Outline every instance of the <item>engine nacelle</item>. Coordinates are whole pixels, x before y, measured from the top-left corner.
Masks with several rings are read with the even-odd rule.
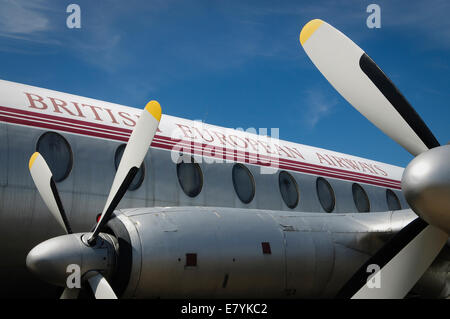
[[[372,214],[329,214],[267,211],[250,209],[183,207],[171,208],[149,208],[122,210],[107,225],[119,242],[119,258],[112,284],[119,296],[127,298],[297,298],[333,297],[342,286],[364,262],[396,232],[417,216],[410,210]]]

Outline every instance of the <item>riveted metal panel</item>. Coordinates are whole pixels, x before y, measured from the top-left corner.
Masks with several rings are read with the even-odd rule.
[[[377,214],[325,214],[212,207],[167,207],[124,210],[120,218],[127,218],[135,227],[132,237],[140,239],[133,253],[139,260],[139,279],[134,281],[133,296],[140,298],[239,298],[333,297],[352,274],[391,234],[396,232],[416,215],[409,210],[396,213],[389,212]],[[188,265],[186,258],[195,253],[197,265]],[[264,254],[262,243],[269,243],[272,252]]]

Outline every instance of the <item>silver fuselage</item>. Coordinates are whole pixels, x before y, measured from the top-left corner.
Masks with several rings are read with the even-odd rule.
[[[225,228],[231,230],[239,226],[248,230],[251,237],[264,231],[257,224],[242,226],[246,221],[253,222],[247,215],[252,212],[276,216],[277,220],[294,217],[292,227],[301,228],[303,212],[308,218],[304,225],[304,232],[296,237],[287,223],[271,229],[271,238],[280,243],[287,235],[301,247],[303,239],[311,244],[318,243],[315,249],[302,248],[300,253],[307,259],[309,251],[314,254],[323,253],[327,258],[315,261],[309,267],[316,267],[316,271],[335,280],[326,296],[332,296],[339,284],[351,274],[345,270],[347,263],[352,271],[361,264],[393,234],[417,216],[410,211],[399,189],[392,189],[398,197],[403,211],[396,213],[388,212],[385,187],[362,182],[370,201],[370,214],[381,214],[379,218],[363,218],[358,222],[358,213],[352,195],[352,184],[359,180],[326,177],[333,188],[336,202],[331,215],[324,212],[317,195],[316,184],[317,174],[288,170],[297,182],[300,196],[298,205],[293,209],[288,208],[280,195],[278,173],[262,174],[259,164],[245,164],[253,175],[256,189],[254,199],[248,204],[242,203],[236,194],[233,184],[231,172],[234,164],[232,160],[214,163],[200,163],[203,176],[203,186],[201,192],[193,198],[186,195],[181,188],[177,176],[177,170],[171,150],[152,145],[144,161],[146,175],[139,189],[128,191],[118,208],[152,207],[153,211],[167,207],[185,207],[186,214],[191,213],[194,220],[202,210],[196,207],[237,209],[228,212]],[[63,234],[61,229],[48,211],[34,185],[28,169],[28,161],[31,154],[36,151],[36,144],[41,135],[48,131],[57,132],[65,138],[70,145],[73,156],[73,166],[67,178],[56,184],[74,232],[84,232],[90,230],[95,223],[97,214],[102,211],[115,174],[114,156],[118,147],[124,141],[79,134],[60,129],[40,127],[9,120],[4,113],[0,113],[0,165],[0,277],[2,296],[50,296],[56,289],[37,280],[26,270],[25,261],[27,253],[36,245],[44,240]],[[318,277],[308,283],[316,293],[310,297],[321,296],[318,290],[325,289],[327,278]],[[321,224],[325,224],[324,237],[318,238],[309,237],[306,233],[318,233]],[[346,223],[349,227],[348,233],[361,233],[357,236],[329,236],[334,233],[346,234]],[[308,288],[301,290],[301,297],[308,297]],[[300,282],[303,278],[290,278],[291,282]],[[300,257],[290,250],[293,260]],[[241,288],[239,296],[245,296],[245,289]],[[311,222],[311,216],[317,216],[316,222]],[[206,286],[198,291],[204,292],[209,290]],[[344,220],[356,220],[351,225]],[[335,263],[337,268],[329,268],[331,263]],[[277,274],[286,278],[289,273]],[[226,240],[221,240],[220,245],[226,245]],[[288,285],[282,289],[295,289]],[[277,271],[282,271],[282,266],[278,265]],[[244,267],[251,267],[251,260]],[[321,284],[314,287],[314,280]],[[271,220],[271,228],[277,223]],[[195,227],[189,231],[196,234]],[[161,288],[164,292],[171,289]],[[253,226],[255,233],[250,233]]]

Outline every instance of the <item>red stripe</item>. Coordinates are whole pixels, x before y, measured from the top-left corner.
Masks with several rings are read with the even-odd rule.
[[[376,185],[392,187],[393,188],[400,189],[401,187],[399,183],[384,182],[372,179],[365,179],[354,176],[350,174],[345,174],[345,175],[333,173],[332,171],[310,169],[297,166],[291,166],[282,164],[284,163],[279,163],[278,167],[285,169],[312,174],[325,176],[344,179],[349,180],[360,181]],[[239,162],[245,163],[249,163],[249,159],[247,154],[234,154],[233,157],[229,156],[228,159]],[[172,150],[174,146],[163,143],[158,143],[157,146],[161,148]],[[189,153],[193,154],[204,155],[204,154],[200,149],[196,148],[192,148]],[[269,163],[258,161],[258,160],[250,163],[265,166],[270,166]],[[207,156],[219,158],[226,159],[222,154],[213,153],[215,154],[207,155]],[[244,156],[237,156],[242,155]]]
[[[44,121],[48,123],[59,125],[66,125],[70,124],[70,127],[73,127],[88,130],[88,129],[95,130],[99,132],[108,133],[113,133],[117,135],[129,138],[130,134],[132,133],[126,133],[116,132],[108,130],[95,128],[90,128],[89,126],[81,125],[70,123],[62,123],[59,121],[50,120],[48,119],[44,120],[40,118],[35,116],[21,115],[13,115],[9,114],[6,112],[1,112],[0,110],[0,115],[25,119],[36,121]]]
[[[131,134],[131,130],[65,118],[2,107],[0,105],[0,109],[9,112],[11,110],[24,115],[22,118],[16,118],[8,117],[4,112],[0,112],[0,119],[7,122],[50,129],[55,129],[83,135],[105,138],[127,142]],[[381,186],[385,186],[400,189],[400,181],[354,172],[334,168],[330,168],[314,164],[298,162],[281,158],[275,158],[280,163],[279,167],[282,168],[306,173],[362,182]],[[191,147],[195,154],[204,155],[203,150],[210,148],[215,153],[207,156],[225,159],[230,155],[237,161],[265,166],[269,166],[268,162],[263,162],[258,159],[267,159],[269,163],[274,162],[274,158],[267,156],[238,150],[234,150],[191,141],[175,140],[165,136],[156,135],[151,146],[171,150],[175,145],[179,144]],[[47,123],[38,123],[32,120],[34,117],[43,118],[48,118]],[[54,121],[61,121],[70,123],[73,126],[69,127]],[[87,131],[90,125],[95,132]],[[157,143],[160,140],[168,144]],[[215,155],[220,152],[221,157]],[[120,135],[111,135],[111,133]]]
[[[346,174],[352,174],[363,177],[370,178],[378,179],[381,181],[387,181],[395,183],[400,183],[399,181],[383,177],[375,176],[357,172],[352,172],[345,170],[341,169],[322,166],[315,164],[300,162],[282,158],[278,158],[280,162],[284,162],[288,164],[299,165],[310,167],[322,170],[329,170],[335,172]],[[183,143],[192,144],[203,149],[204,147],[210,145],[191,141],[177,140],[172,140],[171,138],[164,136],[158,136],[158,138],[173,142],[179,143]],[[259,157],[265,159],[272,162],[274,158],[267,156],[259,154],[251,153],[247,152],[250,156]],[[223,149],[227,150],[228,149],[214,146],[214,148],[219,150]],[[246,153],[246,151],[241,151]]]
[[[97,128],[101,128],[113,131],[119,131],[125,133],[131,134],[132,129],[127,129],[119,127],[111,126],[103,124],[100,124],[73,119],[51,115],[22,110],[8,107],[0,106],[0,110],[7,112],[11,112],[26,115],[35,116],[55,120],[64,121],[73,124],[85,125],[92,126]]]
[[[360,173],[347,171],[331,168],[315,165],[311,165],[307,163],[296,162],[292,161],[286,161],[282,158],[277,158],[274,162],[274,158],[268,158],[270,159],[269,163],[278,162],[282,163],[287,162],[286,164],[296,167],[309,169],[310,168],[317,170],[321,172],[331,173],[333,174],[337,173],[349,176],[353,176],[366,178],[377,181],[382,182],[390,183],[399,186],[401,182],[376,176],[368,175]],[[268,162],[261,162],[258,158],[259,154],[253,154],[248,152],[231,150],[224,148],[218,147],[214,147],[214,155],[211,154],[212,157],[227,159],[227,158],[231,159],[235,157],[235,153],[244,155],[247,159],[251,159],[256,160],[253,164],[264,165],[268,166]],[[205,145],[208,146],[208,144],[202,144],[190,142],[179,140],[173,144],[173,146],[177,145],[186,146],[196,154],[201,155],[205,153],[201,152],[199,154],[198,150],[203,150]],[[217,152],[224,156],[215,156]],[[203,148],[200,147],[201,144]],[[198,147],[194,146],[198,145]],[[227,157],[227,155],[231,155]]]
[[[112,136],[107,134],[81,130],[58,125],[42,123],[37,123],[33,121],[22,119],[10,118],[0,115],[0,119],[6,122],[24,125],[45,128],[55,130],[59,130],[74,133],[83,135],[87,135],[102,138],[113,139],[126,142],[128,141],[128,138],[116,136]]]
[[[303,168],[299,168],[281,164],[277,166],[282,169],[285,169],[293,171],[316,175],[341,179],[345,180],[354,181],[380,186],[397,189],[401,189],[400,185],[391,184],[379,182],[377,181],[367,180],[360,178],[355,177],[338,175],[331,172],[325,172],[308,169]],[[153,146],[164,149],[171,150],[174,148],[169,145],[157,142],[153,142],[152,145]],[[236,156],[232,159],[237,162],[248,163],[247,158],[239,157]],[[202,155],[202,152],[197,149],[193,149],[193,154]],[[270,166],[266,163],[259,162],[254,164],[265,166]],[[210,156],[215,157],[214,154]]]
[[[97,128],[103,128],[105,133],[111,133],[123,135],[127,137],[131,135],[132,130],[114,127],[111,126],[76,120],[55,116],[31,112],[27,111],[4,107],[0,106],[0,110],[4,110],[8,112],[14,112],[18,113],[31,115],[31,116],[48,118],[57,120],[61,121],[65,121],[72,124],[75,123],[79,123],[84,126],[91,126]],[[295,165],[301,165],[323,170],[323,169],[337,172],[345,174],[354,174],[362,177],[378,179],[384,181],[399,183],[399,181],[383,177],[381,177],[355,172],[351,172],[343,169],[327,167],[315,164],[299,162],[287,159],[281,158],[278,160]],[[209,144],[204,144],[192,141],[176,140],[172,139],[172,138],[160,135],[155,135],[155,138],[164,139],[172,143],[176,142],[191,143],[198,147],[205,148],[205,146],[209,146]],[[269,161],[273,161],[273,158],[265,155],[260,154],[248,153],[252,156],[261,158]],[[228,149],[215,146],[214,148],[219,150],[223,149],[227,150]],[[116,131],[121,131],[126,133],[119,133]]]

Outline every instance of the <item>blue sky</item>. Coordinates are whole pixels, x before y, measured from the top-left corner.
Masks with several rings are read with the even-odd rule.
[[[442,144],[450,142],[450,58],[450,1],[367,1],[359,0],[337,1],[201,1],[151,0],[147,1],[85,0],[0,0],[0,78],[141,108],[149,99],[157,99],[167,114],[233,128],[280,128],[280,137],[287,140],[320,147],[406,167],[412,156],[376,128],[348,104],[328,83],[310,61],[299,44],[298,37],[302,26],[313,18],[321,18],[342,31],[364,49],[392,80],[421,116]],[[81,6],[81,29],[67,29],[66,24],[66,8],[71,2]],[[381,6],[381,29],[368,29],[366,8],[371,2]]]

